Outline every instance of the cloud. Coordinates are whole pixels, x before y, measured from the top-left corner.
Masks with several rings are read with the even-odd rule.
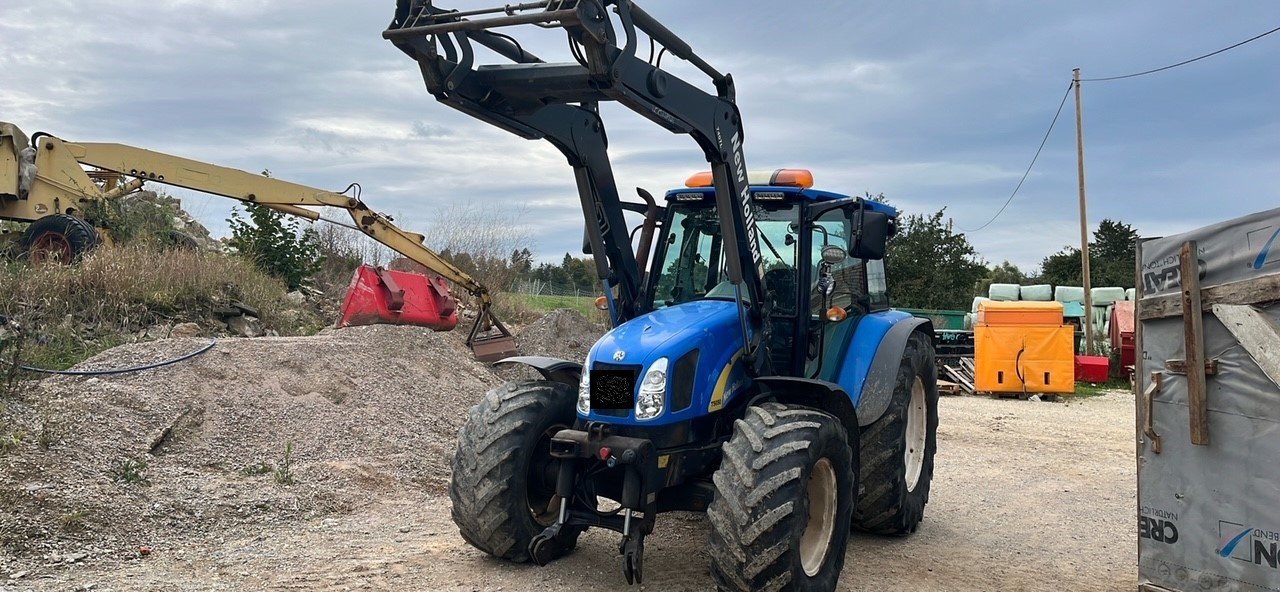
[[[72,139],[118,141],[253,171],[269,168],[280,178],[331,189],[359,180],[370,204],[419,229],[428,228],[455,202],[524,208],[545,260],[578,250],[582,223],[572,171],[561,154],[544,142],[525,141],[441,105],[426,93],[417,65],[380,37],[395,3],[336,0],[257,2],[230,0],[101,0],[90,18],[71,0],[0,6],[0,119]],[[977,227],[1002,206],[1030,158],[1076,65],[1090,75],[1121,73],[1175,62],[1257,34],[1260,24],[1280,19],[1280,4],[1221,7],[1185,1],[1087,2],[1065,5],[984,0],[951,4],[810,2],[784,8],[759,0],[724,3],[649,2],[644,5],[722,70],[734,73],[745,122],[748,164],[753,168],[809,167],[823,187],[844,193],[881,192],[908,211],[929,212],[944,207],[960,229]],[[1137,224],[1146,235],[1163,234],[1274,206],[1274,175],[1280,168],[1280,115],[1274,107],[1276,36],[1178,70],[1112,85],[1087,85],[1085,104],[1091,223],[1108,216]],[[1069,104],[1036,169],[999,221],[969,237],[987,259],[1034,267],[1042,257],[1078,239],[1073,131]],[[638,185],[660,193],[706,165],[699,147],[614,104],[603,106],[616,178],[624,198]],[[511,28],[530,51],[554,59],[569,59],[562,33]],[[180,192],[203,221],[221,233],[229,201]],[[668,55],[663,67],[708,89],[708,80],[686,63]]]

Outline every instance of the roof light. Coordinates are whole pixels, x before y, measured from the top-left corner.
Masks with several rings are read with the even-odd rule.
[[[806,169],[779,169],[772,171],[753,171],[748,174],[749,185],[758,186],[777,186],[796,187],[808,189],[815,186],[813,173]],[[705,171],[690,176],[686,181],[686,187],[697,188],[713,187],[715,183],[711,171]]]
[[[686,187],[692,188],[713,187],[713,176],[711,171],[704,171],[693,175],[688,178],[685,183]]]

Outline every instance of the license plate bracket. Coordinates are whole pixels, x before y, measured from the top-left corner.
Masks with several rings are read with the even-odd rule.
[[[625,410],[634,408],[635,402],[635,389],[637,378],[637,372],[630,370],[591,370],[590,378],[591,400],[591,410]]]

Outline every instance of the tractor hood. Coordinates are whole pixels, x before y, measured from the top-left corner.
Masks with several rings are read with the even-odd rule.
[[[664,308],[638,317],[614,329],[601,338],[592,349],[589,361],[617,365],[637,365],[646,367],[658,358],[666,356],[673,361],[687,352],[711,341],[723,344],[732,341],[742,346],[736,306],[734,302],[714,300],[700,300]]]
[[[631,410],[621,414],[602,414],[594,411],[584,417],[591,420],[622,424],[668,424],[691,419],[721,408],[727,399],[745,387],[746,381],[741,378],[740,355],[743,345],[736,302],[720,300],[699,300],[664,308],[638,317],[610,331],[595,344],[587,359],[587,369],[621,369],[634,371],[641,377],[657,359],[666,357],[669,365],[666,408],[660,416],[639,423]]]

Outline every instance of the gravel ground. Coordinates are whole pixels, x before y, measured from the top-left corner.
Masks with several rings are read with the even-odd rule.
[[[1131,590],[1136,583],[1135,494],[1132,395],[1117,393],[1064,404],[976,398],[943,399],[936,475],[924,523],[912,537],[898,539],[854,534],[839,589],[849,591]],[[345,491],[351,506],[341,510],[304,512],[281,519],[268,510],[244,520],[221,520],[206,528],[139,529],[133,535],[119,534],[110,553],[84,556],[0,555],[0,590],[180,590],[552,590],[711,590],[706,552],[707,524],[698,514],[664,514],[646,547],[646,585],[626,587],[616,558],[617,536],[609,532],[588,531],[574,555],[543,568],[497,562],[464,544],[449,518],[449,500],[433,487],[416,487],[396,478],[372,488],[353,483],[308,483],[308,479],[330,479],[329,473],[311,473],[316,461],[306,462],[298,486],[285,488],[259,482],[255,491],[316,487]],[[448,442],[437,442],[418,453],[432,466],[447,459]],[[360,465],[365,445],[351,439],[350,462]],[[358,383],[383,371],[373,364],[352,378]],[[128,550],[144,544],[155,548],[146,558]],[[440,406],[438,415],[456,413],[456,402]],[[486,380],[478,374],[466,386],[479,388]],[[363,492],[363,501],[352,500],[350,491]],[[457,417],[438,419],[444,424],[457,424]]]

